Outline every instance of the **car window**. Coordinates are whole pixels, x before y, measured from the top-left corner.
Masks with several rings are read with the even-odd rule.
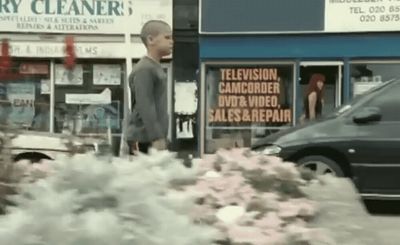
[[[382,117],[381,121],[387,121],[385,122],[394,121],[400,121],[400,84],[398,83],[397,83],[392,86],[391,86],[382,93],[376,94],[378,95],[374,97],[366,103],[363,107],[378,107],[381,111]]]
[[[366,101],[382,92],[380,92],[380,91],[385,89],[387,85],[391,85],[389,83],[385,83],[383,84],[373,88],[366,92],[353,98],[349,103],[344,104],[337,108],[329,115],[326,117],[336,117],[341,115],[347,112],[356,109],[353,107],[358,107],[357,104],[363,104],[365,100]]]

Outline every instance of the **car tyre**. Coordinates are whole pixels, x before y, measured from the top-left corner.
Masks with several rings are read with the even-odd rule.
[[[338,177],[345,177],[344,172],[338,163],[337,163],[333,160],[324,156],[317,155],[313,155],[311,156],[307,156],[302,158],[297,161],[299,167],[302,168],[309,169],[316,173],[318,175],[328,174],[329,173],[334,175]]]

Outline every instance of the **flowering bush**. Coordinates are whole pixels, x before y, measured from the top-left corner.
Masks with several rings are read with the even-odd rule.
[[[92,244],[117,245],[133,244],[146,245],[208,245],[216,243],[230,245],[328,245],[379,244],[370,227],[365,226],[371,223],[358,203],[357,194],[349,181],[331,177],[325,177],[318,180],[299,172],[293,163],[283,162],[280,158],[268,157],[244,149],[224,150],[196,161],[193,168],[188,169],[169,152],[155,152],[137,157],[132,161],[120,158],[98,158],[92,155],[75,155],[70,158],[58,159],[49,166],[28,165],[20,163],[29,178],[21,184],[21,192],[12,199],[18,206],[8,208],[8,213],[0,219],[0,244],[23,245],[27,244],[60,245]],[[347,222],[342,221],[348,217]]]
[[[189,193],[195,193],[197,200],[197,205],[193,211],[193,217],[196,221],[215,226],[225,235],[220,239],[231,244],[282,245],[307,244],[312,241],[323,241],[327,244],[333,244],[332,240],[321,231],[309,227],[307,222],[316,215],[318,206],[304,194],[300,187],[307,184],[293,163],[284,162],[280,159],[275,157],[268,157],[243,149],[236,149],[231,151],[221,150],[215,155],[209,156],[202,160],[197,162],[200,177],[195,185],[187,187],[185,191]]]
[[[99,159],[92,155],[76,155],[70,158],[60,159],[52,163],[51,172],[46,178],[40,178],[33,182],[26,182],[22,185],[20,194],[15,196],[13,200],[18,206],[8,208],[8,213],[0,218],[0,244],[21,245],[25,244],[72,245],[82,244],[86,245],[97,244],[112,245],[137,244],[156,245],[175,244],[190,245],[194,244],[203,245],[210,245],[215,238],[216,231],[210,227],[193,223],[187,214],[192,205],[192,200],[186,196],[173,190],[186,184],[193,183],[195,176],[193,170],[187,169],[170,153],[165,152],[149,156],[141,156],[133,161],[121,159],[114,159],[110,162],[103,159]]]

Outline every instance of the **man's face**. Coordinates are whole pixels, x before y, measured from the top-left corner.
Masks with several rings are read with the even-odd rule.
[[[173,49],[173,40],[172,31],[170,27],[165,27],[165,29],[161,31],[157,36],[152,37],[149,44],[153,46],[162,56],[167,56],[171,54]]]

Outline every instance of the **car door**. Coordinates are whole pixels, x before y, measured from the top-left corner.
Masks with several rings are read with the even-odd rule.
[[[353,172],[357,186],[364,197],[377,198],[400,198],[400,95],[400,83],[395,83],[391,86],[387,87],[356,110],[355,113],[366,108],[379,108],[380,120],[373,120],[369,122],[359,123],[355,123],[357,126],[357,137],[354,142],[354,145],[348,149]]]

